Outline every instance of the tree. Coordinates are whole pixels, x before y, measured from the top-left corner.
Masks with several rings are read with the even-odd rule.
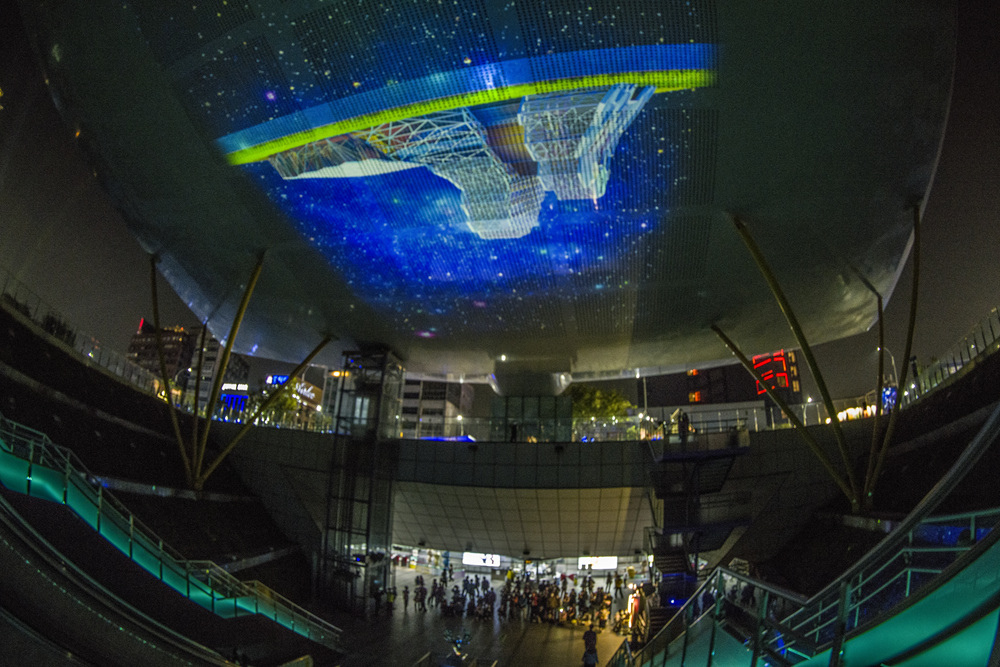
[[[588,419],[592,417],[599,419],[608,419],[626,417],[629,409],[636,407],[620,392],[613,389],[599,389],[593,386],[584,384],[580,385],[574,384],[566,391],[572,400],[572,413],[574,419]]]

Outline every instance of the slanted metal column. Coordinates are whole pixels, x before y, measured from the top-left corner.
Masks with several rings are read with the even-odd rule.
[[[203,476],[201,472],[215,405],[219,398],[224,377],[232,351],[234,343],[254,290],[263,268],[265,254],[261,253],[246,286],[241,300],[233,319],[223,352],[216,361],[215,376],[206,409],[206,422],[198,444],[193,467],[195,475],[196,484]]]
[[[168,411],[184,468],[186,480],[189,486],[193,486],[195,477],[193,462],[195,451],[189,456],[185,445],[176,411],[171,394],[171,381],[167,373],[162,341],[162,336],[159,313],[156,266],[159,260],[158,255],[152,254],[150,258],[150,273],[153,314],[159,368],[167,399]]]

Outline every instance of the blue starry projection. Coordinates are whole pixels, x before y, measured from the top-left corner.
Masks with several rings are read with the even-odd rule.
[[[620,291],[635,291],[653,262],[646,238],[664,229],[676,204],[691,204],[692,185],[713,168],[701,147],[711,142],[714,125],[697,103],[698,89],[714,85],[715,21],[712,2],[689,0],[582,3],[566,0],[519,3],[483,0],[361,3],[336,0],[295,9],[259,9],[235,2],[194,6],[195,15],[208,11],[186,43],[183,21],[172,10],[147,8],[139,18],[150,45],[166,60],[211,36],[218,52],[178,81],[192,114],[200,120],[230,163],[243,170],[326,258],[354,292],[398,330],[423,339],[488,334],[518,327],[563,334],[568,314],[552,304],[597,304],[605,294],[608,307],[628,307]],[[238,26],[252,26],[243,38],[229,41]],[[254,36],[255,21],[270,26],[264,35]],[[629,319],[612,315],[587,319],[625,322]]]

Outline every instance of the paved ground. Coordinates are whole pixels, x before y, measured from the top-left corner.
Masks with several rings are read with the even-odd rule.
[[[451,652],[448,634],[460,636],[470,634],[465,649],[470,659],[477,658],[479,667],[489,667],[495,660],[500,667],[568,666],[581,665],[584,648],[582,636],[588,627],[581,625],[565,626],[514,621],[485,620],[442,617],[439,611],[429,606],[427,613],[416,612],[411,598],[408,610],[403,610],[401,592],[406,584],[412,592],[417,571],[397,568],[396,586],[400,593],[394,613],[390,615],[383,609],[380,616],[366,620],[337,618],[351,652],[338,664],[342,667],[378,666],[409,667],[427,653],[431,654],[430,666],[446,665]],[[598,635],[598,654],[602,664],[607,662],[625,638],[610,631],[610,626]],[[615,600],[612,615],[625,603],[626,597]],[[429,584],[434,575],[424,571],[425,581]],[[503,582],[494,579],[494,588],[498,591]],[[460,581],[464,573],[456,570],[456,581]],[[603,575],[598,581],[598,585],[603,585]]]

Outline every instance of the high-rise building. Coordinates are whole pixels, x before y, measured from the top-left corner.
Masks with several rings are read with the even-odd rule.
[[[161,329],[159,337],[162,347],[167,376],[179,383],[178,374],[189,368],[196,343],[196,332],[180,326],[169,326]],[[157,347],[157,329],[143,318],[131,340],[127,352],[128,359],[160,378],[161,372]]]
[[[196,384],[195,377],[198,364],[198,348],[202,338],[202,327],[169,326],[161,328],[160,335],[167,375],[181,392],[181,401],[186,404],[192,404]],[[159,354],[157,350],[157,335],[155,327],[143,319],[128,348],[127,357],[136,364],[160,377]],[[197,388],[199,408],[203,409],[208,401],[222,349],[220,342],[213,337],[208,337],[205,344],[200,383]],[[248,391],[249,363],[241,355],[231,354],[222,382],[235,386],[227,389],[228,394],[247,396]],[[241,402],[229,400],[226,404],[235,405]]]
[[[197,391],[199,409],[203,409],[207,405],[223,348],[219,341],[213,337],[208,337],[205,343],[204,355],[201,364],[201,376]],[[227,394],[246,396],[248,392],[249,364],[241,355],[233,353],[230,357],[223,378],[224,385],[233,385]],[[189,367],[191,371],[186,391],[194,391],[194,379],[198,362],[196,350]],[[201,327],[193,327],[192,331],[196,341],[201,341]],[[227,405],[240,406],[243,402],[231,400],[226,401]]]
[[[402,438],[454,437],[464,435],[463,418],[470,414],[474,397],[474,387],[467,383],[448,382],[407,379],[404,386],[402,409]]]

